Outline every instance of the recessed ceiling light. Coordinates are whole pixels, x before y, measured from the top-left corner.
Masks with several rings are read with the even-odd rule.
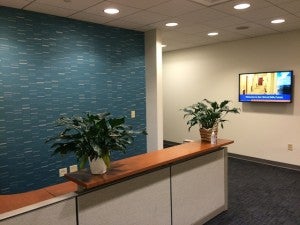
[[[178,25],[178,23],[174,22],[169,22],[171,23],[166,23],[165,26],[170,27],[174,27]]]
[[[167,46],[166,44],[162,44],[161,47],[163,48]]]
[[[119,13],[119,10],[115,8],[107,8],[103,10],[105,11],[104,12],[108,14],[112,14],[110,15],[115,14]]]
[[[279,19],[275,19],[270,22],[273,24],[278,24],[286,22],[284,21],[286,20],[281,18]]]
[[[210,36],[216,36],[220,33],[216,32],[211,32],[206,35]]]
[[[234,9],[240,10],[249,8],[250,6],[250,4],[248,3],[240,3],[242,4],[238,4],[234,6]]]

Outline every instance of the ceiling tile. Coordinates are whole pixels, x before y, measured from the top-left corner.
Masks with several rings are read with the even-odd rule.
[[[240,35],[252,36],[250,37],[265,35],[270,34],[278,32],[276,31],[258,24],[253,23],[249,22],[250,23],[247,23],[239,25],[240,26],[250,27],[247,29],[240,30],[236,29],[236,26],[234,26],[224,27],[223,30],[229,31],[235,33],[242,34]]]
[[[7,0],[0,0],[0,6],[5,6],[9,7],[18,8],[20,9],[29,4],[32,1],[26,0],[13,0],[15,1]]]
[[[57,16],[66,17],[70,16],[71,15],[76,12],[75,10],[62,8],[49,5],[36,3],[37,2],[33,2],[33,3],[29,5],[24,8],[26,10],[43,13]]]
[[[209,37],[207,34],[207,32],[199,32],[201,33],[190,35],[192,34],[184,34],[180,32],[174,31],[165,31],[163,32],[162,33],[162,38],[163,42],[168,44],[170,40],[180,41],[180,42],[189,44],[190,43],[198,44],[201,43],[215,41],[216,38],[214,37]]]
[[[177,18],[177,19],[186,24],[192,24],[190,23],[196,24],[194,23],[199,23],[199,24],[204,21],[207,21],[220,18],[227,16],[226,14],[225,14],[209,8],[205,8],[201,10],[194,11],[190,13],[185,14],[178,17]]]
[[[196,2],[205,6],[209,6],[208,7],[218,4],[223,3],[231,0],[192,0],[190,1]]]
[[[73,0],[69,1],[57,0],[36,0],[35,3],[39,3],[57,7],[61,8],[77,10],[82,10],[87,9],[87,8],[97,4],[104,1],[105,0]]]
[[[190,43],[188,42],[193,42],[198,41],[196,40],[200,38],[194,35],[184,34],[180,32],[176,31],[163,31],[162,33],[162,37],[163,41],[166,40],[170,40],[170,39],[183,42]]]
[[[241,24],[246,22],[248,22],[243,19],[237,17],[231,16],[228,16],[224,17],[217,19],[206,21],[205,21],[201,24],[216,28],[220,28],[225,27],[232,25],[236,25]]]
[[[160,4],[171,0],[112,0],[112,2],[118,3],[123,5],[132,7],[142,9],[146,9]]]
[[[109,19],[111,18],[100,16],[101,15],[89,14],[84,12],[80,12],[75,14],[74,14],[69,17],[69,18],[85,21],[91,22],[95,23],[104,24],[112,19]]]
[[[249,36],[245,34],[241,34],[228,31],[221,29],[219,31],[218,29],[219,34],[220,35],[216,36],[210,38],[214,38],[220,41],[230,41],[246,38],[250,37]]]
[[[241,34],[235,33],[229,31],[223,30],[218,30],[219,34],[220,35],[209,37],[207,34],[207,32],[203,32],[193,35],[195,37],[188,43],[193,43],[198,45],[203,44],[208,44],[220,42],[237,40],[240,39],[249,38],[249,36]]]
[[[300,18],[296,16],[290,14],[286,14],[281,16],[280,15],[275,17],[271,17],[260,20],[255,21],[255,23],[262,25],[266,27],[268,27],[272,29],[277,30],[276,28],[282,26],[284,26],[291,23],[295,23],[299,21],[300,21]],[[281,24],[272,24],[271,21],[279,18],[285,19],[286,22]]]
[[[267,1],[276,5],[289,2],[297,1],[299,0],[267,0]]]
[[[140,11],[131,15],[123,17],[123,18],[125,21],[129,21],[138,23],[142,25],[145,25],[155,23],[159,21],[167,19],[167,16],[166,16],[159,14],[150,12],[143,10],[141,11]]]
[[[271,20],[276,18],[271,18],[266,20],[256,21],[256,23],[257,23],[273,30],[280,31],[287,31],[299,29],[300,25],[300,18],[290,14],[282,17],[283,18],[287,21],[286,22],[281,24],[273,24],[272,25]]]
[[[126,16],[137,12],[141,10],[136,8],[126,6],[116,3],[109,1],[104,1],[106,2],[102,2],[90,8],[85,10],[86,13],[96,14],[101,16],[110,18],[111,20]],[[103,9],[108,8],[109,7],[113,7],[118,9],[121,11],[117,14],[111,15],[104,13]]]
[[[151,29],[156,29],[170,31],[175,31],[180,29],[181,28],[186,26],[188,24],[185,24],[180,20],[174,17],[175,18],[171,17],[166,17],[170,19],[161,20],[157,22],[151,24],[145,25],[147,26],[153,28]],[[170,23],[168,22],[177,22],[178,24],[178,26],[173,27],[169,27],[165,26],[166,23]]]
[[[238,0],[234,0],[226,3],[214,6],[212,8],[221,12],[223,12],[232,15],[238,16],[243,15],[243,14],[248,12],[255,11],[258,9],[272,6],[274,5],[264,0],[248,0],[245,2],[250,3],[251,7],[243,10],[237,10],[233,8],[235,4],[242,2]]]
[[[143,25],[139,24],[139,26],[135,29],[137,30],[146,32],[144,31],[147,31],[157,29],[156,25],[155,27],[154,24]]]
[[[240,18],[243,18],[252,21],[256,21],[261,20],[267,18],[272,18],[270,17],[276,18],[274,17],[282,16],[287,14],[287,12],[279,8],[280,7],[270,6],[272,7],[261,8],[254,11],[245,12],[245,13],[240,15]]]
[[[273,28],[281,32],[288,31],[298,30],[300,26],[300,21],[297,21],[295,22],[280,24],[280,26],[276,27],[277,28]]]
[[[119,27],[127,29],[131,29],[140,30],[136,28],[141,26],[140,25],[140,24],[133,22],[121,20],[113,20],[115,21],[111,21],[105,24],[106,25],[117,27]]]
[[[202,32],[208,32],[213,28],[211,27],[200,24],[192,24],[194,25],[186,26],[182,27],[178,29],[178,31],[183,33],[190,34],[196,34]]]
[[[295,13],[300,12],[300,1],[298,0],[296,1],[294,1],[282,4],[281,5],[280,7],[286,10],[291,13]]]
[[[176,16],[197,10],[205,8],[204,7],[204,6],[191,2],[187,0],[172,0],[153,7],[146,10],[170,16]]]

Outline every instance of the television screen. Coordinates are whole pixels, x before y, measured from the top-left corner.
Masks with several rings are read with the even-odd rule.
[[[293,71],[277,71],[273,72],[246,73],[239,74],[239,102],[292,102],[292,91],[293,81],[292,77],[293,75]]]

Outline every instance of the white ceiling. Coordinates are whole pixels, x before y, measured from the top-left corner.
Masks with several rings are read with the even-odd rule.
[[[163,51],[167,51],[210,44],[219,42],[230,41],[254,37],[262,35],[277,33],[300,29],[300,0],[0,0],[0,5],[48,14],[80,20],[141,31],[145,31],[153,29],[158,29],[162,30],[163,43],[168,45]],[[251,4],[250,8],[239,11],[233,9],[234,4],[243,2],[247,2]],[[116,15],[110,15],[104,14],[103,9],[107,7],[115,7],[119,9],[120,13]],[[282,24],[270,24],[271,20],[278,17],[285,18],[286,22]],[[175,21],[180,24],[176,27],[170,28],[164,27],[165,23]],[[214,37],[208,37],[207,32],[216,31],[220,34]],[[199,2],[204,2],[213,3],[221,1],[221,3],[210,6],[206,6]],[[249,27],[248,29],[236,29],[244,26]]]

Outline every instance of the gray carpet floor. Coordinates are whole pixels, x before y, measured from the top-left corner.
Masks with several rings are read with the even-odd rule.
[[[228,174],[229,178],[228,184],[229,194],[229,209],[208,222],[204,225],[279,225],[300,225],[300,171],[291,170],[247,161],[233,158],[229,158]]]

